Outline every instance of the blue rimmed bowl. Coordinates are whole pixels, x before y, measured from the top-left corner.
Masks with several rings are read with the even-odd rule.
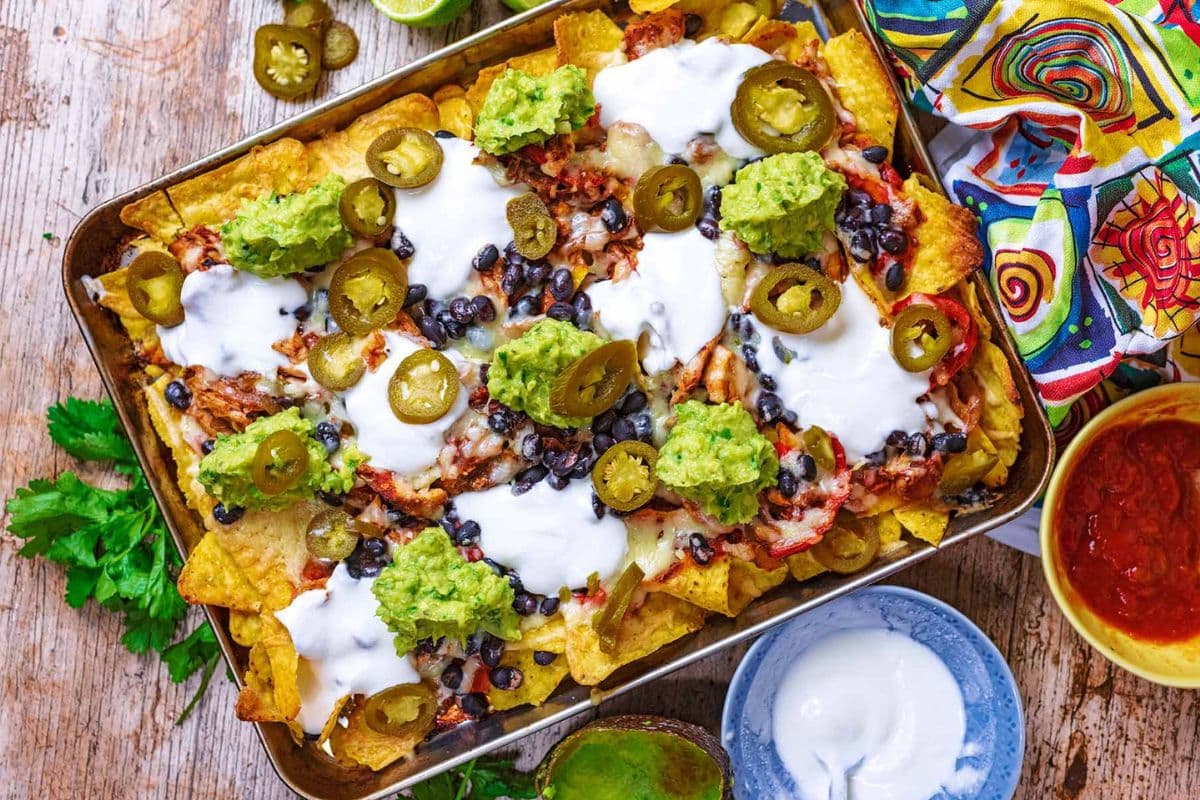
[[[850,629],[883,629],[899,632],[929,647],[942,659],[959,685],[965,704],[967,729],[963,754],[956,765],[960,776],[975,777],[962,782],[969,787],[952,795],[946,788],[930,800],[1010,800],[1016,788],[1024,753],[1024,719],[1020,698],[1010,669],[992,642],[967,618],[951,606],[919,592],[901,587],[877,586],[864,589],[821,606],[765,634],[750,649],[734,675],[725,703],[722,724],[722,743],[730,754],[735,774],[735,796],[740,800],[798,797],[795,784],[777,754],[772,737],[772,711],[777,689],[790,664],[806,649],[829,634]]]

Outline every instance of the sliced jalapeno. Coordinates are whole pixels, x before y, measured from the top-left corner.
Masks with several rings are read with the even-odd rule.
[[[506,216],[513,233],[514,246],[519,254],[528,259],[540,259],[549,253],[553,248],[557,238],[558,230],[557,225],[544,202],[534,194],[526,193],[508,201],[506,208]]]
[[[368,698],[364,710],[364,720],[369,728],[378,734],[405,738],[422,736],[432,728],[438,708],[436,693],[424,682],[392,686]]]
[[[773,61],[747,70],[738,88],[731,109],[734,126],[746,141],[769,153],[796,152],[821,149],[830,139],[835,129],[835,116],[832,102],[817,78],[812,72],[784,62]]]
[[[750,300],[750,308],[757,318],[771,327],[791,333],[808,333],[822,326],[833,316],[840,304],[842,294],[838,284],[811,267],[795,264],[785,264],[771,271],[755,287]]]
[[[148,251],[138,255],[129,265],[126,280],[127,290],[132,306],[144,317],[162,326],[171,327],[178,325],[184,321],[184,311],[181,300],[181,294],[184,275],[180,264],[168,254],[155,251]]]
[[[391,322],[402,307],[407,291],[406,269],[394,252],[385,248],[372,248],[359,252],[337,268],[330,283],[328,301],[331,316],[343,330],[355,335],[364,335]]]
[[[908,372],[919,372],[933,368],[948,351],[953,343],[953,336],[949,319],[942,311],[931,305],[915,303],[903,309],[895,318],[891,337],[893,354],[898,364]]]
[[[634,342],[627,340],[618,340],[603,345],[572,363],[555,381],[551,388],[550,399],[551,409],[557,414],[574,417],[593,417],[612,407],[622,395],[635,376],[637,361],[637,348]]]
[[[836,457],[831,438],[823,428],[814,425],[806,429],[801,436],[806,452],[813,457],[818,466],[828,471],[834,471],[836,467]]]
[[[636,219],[643,230],[649,230],[655,227],[671,232],[683,230],[695,224],[703,209],[703,198],[700,180],[696,172],[684,165],[674,164],[652,168],[641,175],[634,189],[633,205]]]
[[[318,34],[334,20],[334,14],[330,7],[322,0],[285,0],[284,6],[285,10],[284,25],[308,28]]]
[[[317,513],[311,520],[306,531],[306,546],[309,553],[313,558],[326,561],[339,561],[348,557],[354,550],[361,538],[379,538],[383,533],[381,529],[364,521],[351,517],[342,510],[331,508]]]
[[[838,574],[850,574],[860,571],[873,561],[880,548],[880,541],[875,522],[869,518],[860,518],[844,513],[839,513],[833,527],[825,533],[821,540],[810,549],[813,558],[824,567]]]
[[[592,625],[598,636],[601,651],[610,655],[616,651],[622,622],[635,592],[644,578],[644,571],[635,563],[631,563],[622,574],[610,592],[605,606],[594,615]]]
[[[598,498],[609,507],[622,512],[632,511],[646,504],[653,497],[659,482],[654,470],[658,453],[651,445],[639,441],[628,440],[617,443],[604,452],[597,461],[592,472],[592,480]]]
[[[279,430],[269,435],[258,445],[252,463],[251,477],[256,487],[266,495],[273,496],[281,494],[297,485],[307,472],[309,461],[309,451],[303,440],[295,433],[289,430]]]
[[[393,225],[396,206],[395,194],[388,186],[372,178],[364,178],[352,183],[344,189],[339,202],[339,213],[342,220],[353,233],[366,237],[374,237],[382,234]]]
[[[387,131],[376,138],[369,147],[366,154],[366,162],[369,170],[380,181],[390,186],[401,188],[416,188],[432,182],[437,176],[442,166],[444,155],[442,148],[433,135],[420,128],[403,127]]]
[[[434,350],[426,349],[414,352],[401,361],[389,382],[388,390],[389,402],[394,414],[403,422],[413,424],[429,423],[441,418],[453,407],[460,390],[459,376],[454,364],[444,355]]]
[[[333,391],[343,391],[355,385],[365,373],[366,365],[359,346],[352,336],[344,332],[338,332],[323,337],[310,349],[307,362],[311,375],[321,386]]]
[[[296,98],[312,90],[320,77],[322,60],[321,45],[318,35],[305,27],[271,24],[257,28],[254,39],[254,74],[259,84],[271,94],[282,99]]]
[[[337,70],[344,68],[354,61],[358,54],[359,48],[359,42],[357,36],[351,27],[344,23],[336,20],[329,24],[323,39],[322,64],[326,69]]]

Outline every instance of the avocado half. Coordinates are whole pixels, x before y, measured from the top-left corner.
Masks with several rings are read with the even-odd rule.
[[[537,769],[536,785],[539,795],[547,800],[604,800],[608,797],[630,800],[733,800],[733,775],[729,757],[716,736],[696,725],[663,717],[647,715],[622,715],[597,720],[568,735],[549,752]]]

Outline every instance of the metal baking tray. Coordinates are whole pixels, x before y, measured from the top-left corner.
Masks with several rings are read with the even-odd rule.
[[[175,481],[170,454],[154,433],[140,394],[141,382],[128,340],[115,317],[91,301],[81,280],[113,269],[119,244],[132,232],[119,221],[122,206],[237,158],[254,147],[286,136],[306,140],[329,128],[342,127],[357,116],[412,90],[429,92],[448,81],[467,81],[480,67],[550,44],[553,21],[563,13],[600,8],[618,15],[619,4],[605,0],[551,0],[544,5],[496,25],[140,187],[106,201],[89,212],[73,230],[64,253],[63,280],[66,297],[178,547],[186,553],[204,532],[199,519],[187,508]],[[713,616],[702,630],[618,671],[599,687],[581,687],[566,681],[542,706],[517,708],[439,735],[420,747],[415,756],[377,772],[342,767],[313,746],[297,747],[284,725],[255,724],[264,748],[280,779],[301,796],[315,800],[358,800],[380,798],[589,709],[606,699],[628,692],[720,650],[753,637],[820,604],[880,580],[934,555],[938,549],[922,543],[912,543],[863,572],[849,577],[824,576],[802,584],[790,582],[759,599],[734,620]],[[1001,347],[1012,365],[1025,414],[1021,451],[1002,496],[993,508],[954,519],[941,548],[949,547],[1013,519],[1027,509],[1044,490],[1053,460],[1054,438],[1036,393],[1001,323],[998,307],[979,274],[972,277]],[[816,0],[807,11],[826,36],[856,28],[867,34],[882,59],[883,53],[853,2]],[[899,171],[935,172],[913,120],[902,107],[893,160]],[[240,676],[246,652],[231,641],[224,609],[206,607],[228,665]]]

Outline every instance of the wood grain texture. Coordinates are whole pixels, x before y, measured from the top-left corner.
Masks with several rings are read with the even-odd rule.
[[[250,76],[249,43],[254,28],[279,16],[277,0],[122,1],[118,0],[0,0],[0,309],[0,430],[6,454],[0,462],[0,497],[31,479],[74,466],[45,436],[43,413],[48,404],[68,394],[96,397],[101,387],[69,313],[58,281],[63,240],[81,214],[94,204],[290,115],[314,101],[287,105],[263,94]],[[119,644],[120,624],[93,606],[74,612],[62,602],[63,578],[57,567],[16,557],[17,543],[5,535],[0,546],[0,798],[285,798],[291,796],[275,778],[251,727],[233,719],[234,688],[218,678],[200,710],[181,728],[171,723],[195,686],[172,686],[156,658],[130,656]],[[1194,694],[1160,688],[1111,667],[1075,635],[1047,595],[1037,561],[979,538],[919,566],[901,581],[952,603],[972,617],[998,645],[1013,667],[1026,705],[1028,744],[1020,799],[1182,800],[1200,796],[1200,706]],[[337,13],[358,31],[363,46],[357,63],[330,76],[321,96],[343,91],[504,16],[497,0],[486,0],[446,30],[412,31],[388,22],[364,0],[332,0]],[[692,666],[672,678],[614,702],[604,712],[641,711],[669,714],[716,728],[726,684],[743,651],[737,649]],[[518,754],[525,765],[533,764],[566,727],[528,739]],[[85,471],[87,477],[108,481],[112,476]]]

